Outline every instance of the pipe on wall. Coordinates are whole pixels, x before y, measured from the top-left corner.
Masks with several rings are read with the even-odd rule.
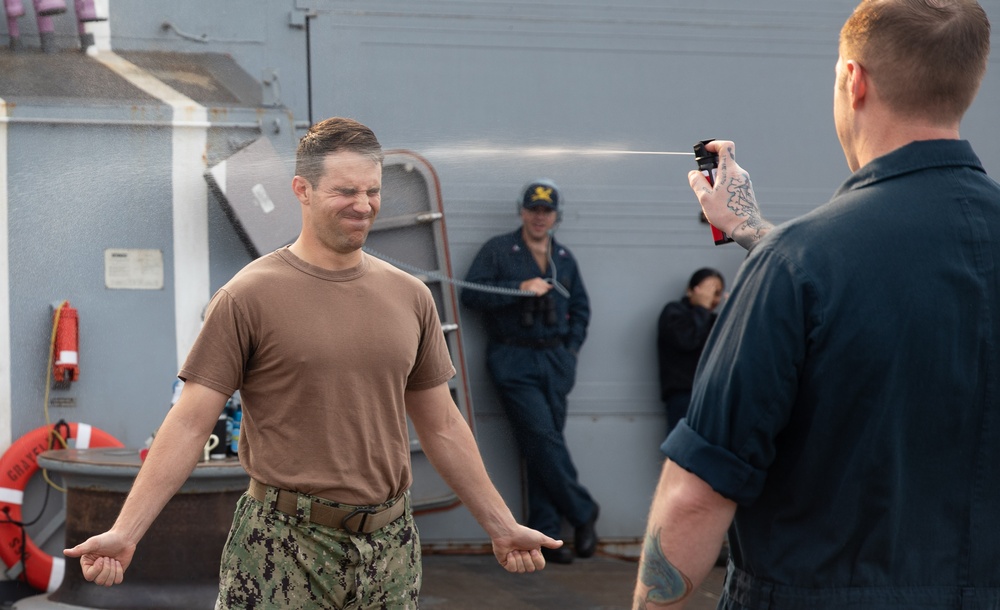
[[[48,53],[53,53],[57,51],[55,27],[52,17],[67,12],[66,0],[33,0],[42,51]],[[86,24],[99,21],[107,21],[106,17],[99,16],[94,0],[73,0],[81,49],[85,51],[94,44],[94,35],[87,31]],[[11,50],[19,50],[23,47],[17,19],[25,15],[23,0],[4,0]]]
[[[46,53],[55,53],[57,50],[55,28],[52,16],[66,12],[66,6],[64,0],[34,0],[34,5],[42,51]]]
[[[180,127],[206,128],[251,129],[264,132],[263,121],[249,122],[219,122],[199,121],[139,120],[117,119],[100,119],[31,117],[13,117],[0,115],[0,124],[9,123],[32,124],[71,125],[147,127],[163,127],[167,128]]]
[[[95,46],[95,38],[93,33],[88,31],[86,25],[88,23],[107,20],[106,18],[98,16],[96,8],[93,0],[74,0],[74,5],[77,22],[77,26],[81,49],[85,51],[90,47]]]

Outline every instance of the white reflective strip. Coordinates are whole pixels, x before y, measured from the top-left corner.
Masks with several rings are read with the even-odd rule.
[[[59,356],[55,364],[60,365],[78,365],[78,352],[74,351],[60,351]]]
[[[60,586],[65,574],[65,558],[53,557],[52,567],[47,588],[47,592],[53,592]]]
[[[207,128],[174,127],[172,145],[173,229],[175,330],[176,343],[177,369],[181,368],[201,329],[202,322],[201,313],[211,298],[210,285],[208,221],[208,191],[203,176],[206,170]],[[182,124],[191,121],[205,121],[208,117],[207,109],[190,101],[186,104],[175,100],[164,99],[174,107],[174,122]]]
[[[177,367],[181,368],[201,329],[201,314],[211,297],[210,286],[208,218],[208,191],[203,177],[206,169],[208,109],[164,83],[151,74],[112,52],[99,51],[94,58],[134,86],[170,105],[173,109],[172,152],[172,176],[175,332]]]
[[[92,427],[87,424],[79,423],[78,426],[76,444],[76,448],[79,449],[89,448],[91,440]]]
[[[10,488],[0,488],[0,502],[11,504],[22,505],[23,503],[23,491]]]

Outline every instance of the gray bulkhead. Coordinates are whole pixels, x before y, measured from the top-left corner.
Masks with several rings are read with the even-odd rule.
[[[43,402],[52,303],[66,298],[81,312],[80,379],[68,390],[52,392],[51,417],[91,423],[137,448],[164,417],[189,328],[213,291],[252,258],[217,197],[194,169],[179,179],[178,164],[207,169],[264,136],[291,169],[295,142],[309,122],[340,114],[371,125],[386,149],[410,150],[428,160],[439,179],[452,273],[461,278],[483,240],[517,226],[515,203],[521,185],[537,177],[552,177],[562,188],[566,208],[556,236],[575,252],[591,297],[592,323],[583,349],[566,434],[582,481],[602,504],[599,532],[609,552],[635,555],[659,471],[665,419],[658,396],[655,344],[656,318],[665,302],[679,298],[692,270],[714,265],[731,284],[745,253],[735,245],[714,247],[686,181],[694,159],[686,154],[700,138],[735,139],[740,164],[750,171],[765,215],[778,222],[800,215],[825,201],[849,174],[832,125],[832,90],[838,31],[855,0],[696,3],[654,0],[549,2],[284,0],[108,0],[102,9],[110,19],[92,25],[97,53],[81,53],[72,12],[55,18],[57,53],[42,53],[32,18],[20,19],[22,49],[0,55],[0,200],[6,231],[7,304],[9,357],[1,352],[0,446],[44,423]],[[491,476],[517,516],[523,511],[519,461],[509,429],[483,365],[484,337],[476,315],[462,309],[460,319],[477,437]],[[1000,176],[1000,76],[993,60],[979,96],[963,123],[963,136],[972,141],[992,176]],[[159,290],[112,290],[105,287],[106,249],[145,249],[162,251],[164,284]],[[465,509],[458,507],[417,517],[427,548],[485,548],[486,537]],[[186,118],[168,102],[128,82],[97,58],[113,52],[203,108],[201,118]],[[203,255],[189,257],[191,233],[175,221],[187,213],[204,219]],[[1000,1],[982,1],[993,22],[1000,23]],[[10,39],[0,24],[0,45]]]

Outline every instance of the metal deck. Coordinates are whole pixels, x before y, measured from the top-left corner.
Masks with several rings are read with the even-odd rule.
[[[615,610],[631,608],[631,598],[637,571],[637,561],[617,558],[600,554],[588,559],[575,561],[572,565],[549,565],[543,571],[524,575],[509,574],[499,567],[492,555],[423,554],[423,582],[420,600],[421,610]],[[687,606],[688,610],[715,610],[726,568],[715,567]],[[0,601],[0,609],[13,608],[17,610],[83,610],[78,606],[71,606],[48,601],[44,595],[32,595],[15,602],[11,601],[30,593],[10,589],[8,601]]]
[[[500,568],[492,555],[463,555],[425,554],[423,558],[423,580],[420,602],[421,610],[536,610],[608,610],[631,609],[631,601],[638,565],[637,561],[621,559],[599,554],[593,558],[578,560],[570,565],[548,565],[543,571],[524,575],[509,574]],[[725,571],[724,567],[715,567],[687,606],[688,610],[715,610]]]

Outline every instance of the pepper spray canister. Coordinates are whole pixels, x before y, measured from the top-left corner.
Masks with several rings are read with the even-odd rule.
[[[695,160],[699,170],[712,186],[714,186],[718,167],[718,154],[708,151],[705,145],[714,139],[709,139],[700,141],[694,145]],[[715,245],[721,245],[735,241],[716,227],[710,224],[711,230]]]

